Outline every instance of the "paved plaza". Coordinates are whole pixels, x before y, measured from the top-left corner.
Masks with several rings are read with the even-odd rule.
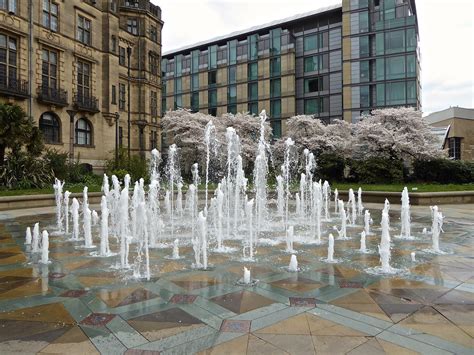
[[[40,220],[42,227],[55,224],[54,208],[0,212],[0,354],[20,353],[189,354],[193,353],[206,354],[415,354],[472,354],[474,345],[474,205],[445,205],[439,207],[446,217],[440,244],[446,255],[436,255],[425,252],[431,245],[430,236],[421,234],[422,227],[430,229],[431,219],[429,206],[412,206],[412,227],[417,238],[413,241],[396,240],[392,231],[392,264],[407,271],[395,276],[370,275],[365,270],[380,263],[376,252],[380,237],[379,225],[381,205],[367,204],[374,216],[373,235],[367,238],[367,247],[375,252],[360,255],[358,235],[362,227],[349,227],[350,241],[335,241],[335,257],[341,262],[327,265],[323,260],[327,252],[327,245],[295,245],[301,271],[293,274],[285,270],[291,256],[284,252],[284,246],[258,246],[256,263],[243,263],[240,258],[241,253],[223,254],[210,253],[209,261],[214,267],[209,271],[191,270],[192,247],[181,247],[180,254],[185,257],[177,261],[165,259],[171,252],[170,248],[153,250],[150,257],[152,280],[139,282],[110,267],[117,263],[117,258],[95,258],[60,236],[50,238],[50,265],[41,265],[24,247],[25,228]],[[251,287],[238,286],[237,282],[242,276],[243,265],[249,267],[258,284]],[[392,206],[390,217],[394,224],[399,220],[399,206]],[[241,242],[226,241],[227,245],[239,247]],[[409,260],[412,251],[416,251],[416,262]],[[112,249],[116,250],[117,244],[111,237]]]

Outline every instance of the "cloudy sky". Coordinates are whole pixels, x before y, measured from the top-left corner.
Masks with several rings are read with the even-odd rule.
[[[420,37],[423,97],[422,102],[424,114],[454,106],[474,108],[474,0],[416,0],[420,30]],[[165,24],[162,35],[163,49],[167,51],[229,33],[322,7],[339,3],[335,0],[151,0],[161,7]]]

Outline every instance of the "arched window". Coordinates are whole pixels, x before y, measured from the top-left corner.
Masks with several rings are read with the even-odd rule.
[[[75,143],[78,145],[92,145],[92,126],[89,121],[84,118],[79,118],[81,119],[78,119],[75,125]]]
[[[46,143],[60,143],[60,121],[57,115],[50,112],[46,112],[41,115],[39,122],[39,127],[43,135],[44,139]]]

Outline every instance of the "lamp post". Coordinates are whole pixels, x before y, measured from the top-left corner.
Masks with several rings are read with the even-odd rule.
[[[78,111],[74,110],[66,110],[70,118],[70,132],[69,151],[69,158],[70,162],[72,162],[74,158],[74,118]]]
[[[119,123],[120,115],[117,111],[115,114],[115,168],[118,169],[119,153],[118,151],[119,147]]]
[[[127,102],[128,114],[127,122],[128,130],[127,144],[128,160],[128,164],[130,164],[131,139],[131,121],[130,100],[130,77],[131,55],[131,47],[129,46],[128,45],[127,50],[128,65],[127,72],[127,90],[128,98]]]

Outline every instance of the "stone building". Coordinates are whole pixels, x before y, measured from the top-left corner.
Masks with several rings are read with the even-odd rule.
[[[96,172],[102,171],[106,159],[112,158],[116,145],[127,148],[129,135],[132,154],[145,154],[160,144],[159,128],[161,112],[161,34],[163,25],[160,8],[145,0],[67,0],[0,0],[0,102],[18,103],[39,125],[48,146],[69,154],[83,163],[92,166]],[[128,75],[128,48],[130,48],[130,75]],[[128,122],[128,112],[130,112],[130,136]]]
[[[350,122],[358,120],[361,114],[376,108],[399,106],[411,106],[421,109],[421,104],[417,14],[414,0],[343,0],[341,4],[328,7],[229,34],[164,53],[162,62],[163,74],[162,109],[182,107],[214,115],[220,115],[227,112],[248,112],[256,114],[265,108],[269,114],[274,136],[279,137],[285,129],[284,120],[298,114],[311,115],[328,123],[336,119],[343,119]]]
[[[474,162],[474,109],[470,108],[450,107],[450,108],[440,111],[432,113],[426,117],[427,122],[433,127],[433,131],[443,131],[441,142],[443,149],[447,150],[450,159]]]

